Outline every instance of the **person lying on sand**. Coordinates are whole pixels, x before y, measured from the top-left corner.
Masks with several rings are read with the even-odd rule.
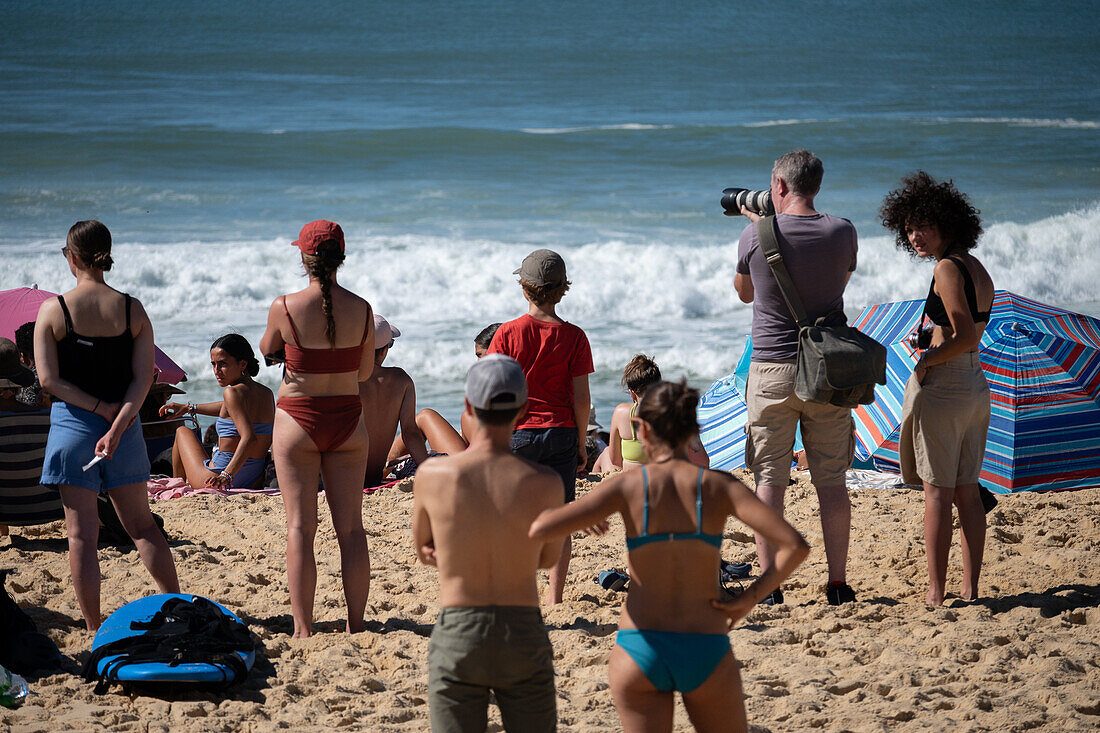
[[[448,421],[434,409],[424,408],[416,414],[416,424],[428,444],[428,449],[434,454],[451,455],[465,450],[468,446],[467,435],[472,431],[472,418],[468,418],[464,412],[461,417],[461,432],[455,430]],[[394,440],[389,452],[387,467],[394,466],[398,479],[412,475],[415,471],[418,461],[408,461],[410,453],[402,431]],[[493,323],[481,330],[474,340],[475,356],[479,359],[484,356],[500,323]]]
[[[465,411],[474,423],[469,450],[428,460],[417,472],[414,483],[413,538],[419,561],[438,568],[440,614],[432,633],[428,652],[430,716],[433,731],[485,731],[490,691],[494,693],[506,731],[555,731],[556,707],[552,649],[540,613],[535,571],[553,566],[561,555],[562,541],[527,537],[531,521],[543,511],[563,504],[563,486],[558,473],[512,454],[509,446],[513,428],[527,410],[527,388],[523,370],[515,360],[496,353],[476,362],[467,373]]]
[[[252,488],[263,475],[272,440],[275,406],[272,390],[252,379],[258,374],[259,365],[252,348],[244,337],[238,334],[227,334],[214,341],[210,349],[211,366],[218,385],[224,388],[222,401],[199,404],[168,403],[161,407],[159,413],[161,417],[174,418],[187,412],[216,417],[217,444],[209,458],[192,428],[182,424],[177,430],[172,450],[173,476],[185,478],[192,487],[221,487]]]
[[[417,465],[426,460],[425,439],[416,423],[415,387],[412,379],[401,367],[385,367],[383,363],[400,332],[389,324],[385,318],[375,313],[374,318],[374,369],[369,378],[359,383],[359,395],[363,408],[363,414],[370,440],[364,487],[375,487],[383,482],[391,447],[399,426],[408,444],[408,449]]]
[[[747,725],[738,665],[731,651],[727,632],[804,560],[810,549],[797,532],[729,473],[704,469],[688,462],[687,445],[698,430],[696,419],[698,392],[682,382],[653,385],[638,404],[638,433],[650,458],[646,466],[608,478],[576,502],[542,513],[531,526],[530,537],[545,540],[583,529],[599,534],[608,531],[607,516],[620,513],[625,525],[630,585],[622,610],[616,644],[609,661],[609,686],[625,732],[672,730],[675,692],[680,692],[691,722],[697,730],[746,731]],[[736,517],[776,546],[776,560],[756,581],[731,601],[719,601],[720,548],[728,515]]]

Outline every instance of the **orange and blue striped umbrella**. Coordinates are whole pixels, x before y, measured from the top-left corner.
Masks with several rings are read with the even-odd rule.
[[[998,493],[1034,490],[1062,490],[1100,485],[1100,320],[1054,307],[1005,291],[997,291],[980,349],[981,362],[990,386],[992,411],[981,482]],[[915,300],[876,305],[864,310],[853,325],[888,346],[887,384],[877,388],[875,403],[856,409],[857,458],[868,459],[880,470],[899,472],[898,438],[904,389],[917,357],[906,341],[920,317],[924,301]]]

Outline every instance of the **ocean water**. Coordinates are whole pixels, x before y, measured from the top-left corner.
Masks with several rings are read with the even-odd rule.
[[[860,235],[860,263],[845,298],[849,312],[879,301],[923,296],[931,270],[896,250],[875,216],[884,194],[917,167],[956,182],[981,210],[987,231],[977,252],[1001,289],[1100,315],[1100,43],[1100,5],[1093,3],[986,2],[954,5],[856,2],[718,5],[652,2],[562,3],[237,3],[7,2],[0,13],[0,289],[32,284],[60,291],[72,282],[57,249],[74,220],[95,217],[112,228],[118,256],[108,281],[142,299],[153,319],[158,343],[188,371],[190,398],[217,398],[206,351],[213,338],[234,329],[257,342],[272,298],[305,284],[291,241],[304,222],[323,216],[344,225],[350,252],[340,277],[404,332],[389,357],[416,379],[419,402],[455,419],[474,336],[484,325],[523,313],[524,301],[511,273],[530,249],[547,246],[565,255],[573,285],[559,312],[588,332],[596,361],[592,395],[602,421],[623,396],[617,382],[623,365],[637,351],[653,354],[668,377],[685,375],[700,388],[733,370],[752,316],[732,291],[737,238],[746,221],[722,216],[718,201],[724,186],[766,187],[772,160],[795,147],[810,147],[826,164],[818,209],[852,219]],[[261,377],[274,386],[277,368]]]

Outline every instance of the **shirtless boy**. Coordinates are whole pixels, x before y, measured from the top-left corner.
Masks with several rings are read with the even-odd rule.
[[[557,473],[511,454],[510,441],[513,428],[526,411],[527,389],[522,367],[508,356],[490,354],[473,365],[467,375],[465,412],[475,422],[468,451],[431,459],[419,468],[414,483],[413,539],[420,562],[438,567],[440,612],[429,646],[429,703],[433,731],[485,731],[490,690],[494,693],[507,731],[555,731],[556,707],[551,645],[539,611],[536,570],[553,566],[561,554],[562,540],[537,541],[527,538],[530,525],[543,509],[563,505],[563,485]]]
[[[364,487],[371,487],[381,485],[389,453],[399,424],[408,445],[408,450],[418,464],[426,460],[425,439],[415,422],[416,408],[414,384],[410,376],[400,367],[384,367],[382,364],[400,331],[392,327],[385,318],[375,313],[374,317],[375,331],[375,366],[369,378],[359,384],[359,394],[363,409],[363,416],[369,437],[369,448]]]

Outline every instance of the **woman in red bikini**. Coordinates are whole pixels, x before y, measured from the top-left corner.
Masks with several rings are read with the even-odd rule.
[[[360,632],[370,584],[368,545],[362,521],[362,489],[367,459],[368,437],[361,413],[358,383],[372,373],[375,352],[363,343],[373,344],[373,313],[368,302],[337,284],[335,273],[344,260],[344,235],[339,225],[322,219],[303,226],[297,242],[310,284],[303,290],[276,298],[269,310],[267,329],[259,345],[269,361],[285,362],[283,381],[278,391],[272,449],[280,489],[287,516],[287,566],[295,638],[310,637],[317,575],[313,547],[318,521],[318,475],[322,478],[341,554],[341,572],[348,611],[347,632]]]

